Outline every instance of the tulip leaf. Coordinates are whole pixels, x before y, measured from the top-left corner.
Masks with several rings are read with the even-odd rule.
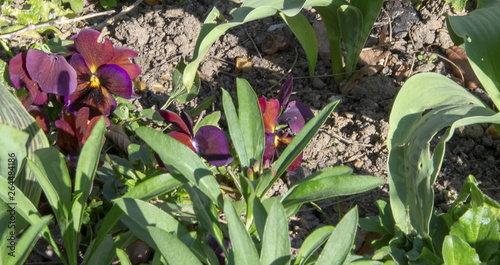
[[[332,233],[336,227],[330,226],[324,226],[315,230],[306,238],[302,244],[299,252],[293,264],[298,265],[306,264],[308,260],[312,255],[317,250],[325,243]]]
[[[265,138],[264,127],[260,107],[257,97],[255,93],[248,82],[244,79],[237,78],[236,82],[239,108],[239,121],[242,134],[250,164],[253,165],[256,161],[262,163],[265,144]]]
[[[449,235],[445,237],[443,248],[443,259],[445,265],[468,265],[479,264],[481,263],[478,255],[474,249],[469,245],[463,239],[458,236],[454,235]]]
[[[389,185],[391,192],[391,206],[396,223],[405,233],[409,233],[412,227],[422,234],[426,234],[429,230],[429,224],[434,204],[434,196],[432,188],[440,169],[445,151],[445,144],[452,136],[457,127],[478,123],[500,123],[500,114],[497,114],[474,96],[451,80],[441,75],[434,73],[422,73],[410,78],[401,89],[394,103],[389,122],[390,126],[387,143],[389,151],[388,164]],[[446,130],[439,138],[439,142],[432,151],[429,144],[436,134],[442,130]]]
[[[229,254],[234,258],[233,264],[243,264],[255,265],[260,264],[259,257],[258,253],[252,240],[242,221],[236,212],[234,207],[230,199],[226,198],[224,202],[224,211],[228,224],[229,235],[232,246],[231,251],[233,255]]]
[[[351,76],[353,71],[355,70],[357,59],[364,45],[364,42],[360,48],[358,41],[361,38],[362,34],[361,30],[352,30],[354,29],[358,29],[362,27],[363,19],[361,12],[357,7],[350,5],[342,5],[337,11],[339,20],[339,24],[342,37],[347,52],[345,59],[345,71],[348,72],[347,77],[348,78]]]
[[[497,251],[500,240],[500,235],[498,229],[499,225],[493,213],[487,207],[473,207],[466,212],[450,229],[450,235],[454,235],[458,236],[466,242],[473,248],[475,249],[481,260],[485,262],[489,260],[490,256]]]
[[[288,233],[288,222],[286,217],[284,208],[279,201],[275,200],[269,212],[263,234],[261,256],[261,264],[289,264],[291,259],[290,250],[290,237]]]
[[[306,123],[302,130],[297,134],[279,157],[275,163],[273,167],[277,172],[275,176],[265,190],[261,195],[261,196],[265,195],[274,182],[283,174],[291,163],[296,159],[309,143],[313,139],[317,132],[326,121],[331,113],[337,105],[339,101],[335,101],[330,103],[315,117]]]
[[[282,202],[285,207],[289,207],[295,204],[301,204],[322,199],[338,196],[350,195],[367,191],[376,187],[384,183],[384,179],[372,176],[356,175],[350,175],[351,168],[340,166],[318,171],[301,180],[289,190],[282,199]]]
[[[176,171],[180,173],[188,180],[202,191],[218,206],[222,206],[222,195],[220,191],[219,186],[212,173],[201,159],[190,149],[182,143],[167,135],[151,128],[141,127],[136,130],[137,135],[147,143],[160,157],[164,163],[171,172]],[[175,153],[171,151],[175,149]]]
[[[202,264],[196,257],[189,249],[186,245],[181,242],[175,235],[168,232],[158,227],[149,226],[144,228],[146,228],[148,233],[152,238],[156,244],[157,248],[169,264],[187,264],[200,265]]]
[[[465,16],[448,16],[447,21],[448,29],[452,38],[456,45],[465,44],[465,49],[469,62],[478,78],[497,108],[498,110],[500,106],[500,69],[497,64],[500,59],[500,34],[497,29],[497,26],[500,21],[500,5],[498,1],[494,0],[482,0],[476,10],[472,11]]]
[[[312,27],[308,20],[300,12],[294,16],[288,16],[282,12],[280,12],[281,17],[290,28],[301,44],[304,49],[306,53],[306,57],[308,62],[310,76],[314,75],[315,68],[317,60],[318,52],[318,45],[316,36]]]
[[[344,80],[345,76],[339,73],[344,73],[344,69],[342,55],[341,33],[339,25],[339,20],[337,11],[342,4],[347,4],[347,2],[339,1],[332,1],[330,5],[326,6],[316,6],[315,9],[319,13],[326,28],[327,32],[327,37],[329,42],[330,50],[331,61],[333,73],[339,74],[334,76],[335,81],[338,83]]]
[[[339,223],[334,230],[328,240],[316,263],[317,264],[333,265],[337,264],[339,265],[343,264],[349,253],[353,245],[357,227],[358,223],[358,211],[356,206],[346,214]]]

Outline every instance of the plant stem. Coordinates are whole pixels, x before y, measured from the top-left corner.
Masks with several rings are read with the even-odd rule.
[[[1,39],[0,38],[0,43],[5,51],[6,51],[10,58],[13,58],[14,56],[12,52],[8,46],[6,42]]]

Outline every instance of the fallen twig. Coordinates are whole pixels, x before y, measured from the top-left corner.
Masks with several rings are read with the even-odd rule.
[[[67,19],[56,21],[58,20],[50,21],[45,23],[39,24],[31,24],[22,29],[6,34],[0,35],[0,39],[11,39],[17,35],[18,35],[27,31],[34,30],[40,28],[49,26],[53,26],[61,24],[70,24],[79,21],[84,20],[95,17],[109,15],[115,13],[115,10],[111,10],[107,11],[91,14],[76,18],[72,19]]]

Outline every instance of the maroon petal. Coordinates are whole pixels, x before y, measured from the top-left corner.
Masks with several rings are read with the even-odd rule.
[[[77,88],[74,93],[69,96],[65,98],[65,102],[68,104],[68,108],[71,112],[75,113],[79,110],[84,107],[88,107],[90,111],[90,117],[94,117],[100,115],[107,116],[111,113],[116,109],[116,102],[113,96],[106,89],[101,86],[93,86],[92,82],[85,83],[79,84]]]
[[[65,59],[63,56],[59,55],[47,54],[41,51],[30,49],[27,54],[26,61],[26,67],[29,75],[33,80],[37,82],[41,90],[47,93],[51,93],[58,94],[62,96],[67,96],[73,92],[76,88],[77,83],[75,70],[71,66]]]
[[[37,106],[31,105],[26,108],[29,114],[33,117],[40,127],[45,133],[49,133],[50,129],[50,119],[48,115],[44,110]]]
[[[276,125],[276,123],[280,110],[279,102],[275,99],[271,99],[267,102],[265,97],[261,97],[263,98],[259,98],[259,103],[261,107],[262,116],[263,118],[264,128],[266,133],[274,133]]]
[[[190,135],[194,135],[193,130],[193,122],[191,118],[185,111],[181,111],[181,115],[180,116],[181,118],[187,126],[187,127],[189,131]]]
[[[300,167],[302,161],[303,153],[300,153],[300,154],[290,165],[287,169],[287,172],[291,173],[295,171],[298,167]]]
[[[91,29],[84,29],[77,36],[75,41],[75,45],[77,52],[81,54],[92,73],[96,73],[99,67],[109,62],[113,58],[114,54],[114,49],[112,44],[109,39],[105,39],[103,43],[99,43],[98,40],[100,34],[98,31]]]
[[[191,138],[188,134],[182,132],[176,131],[174,131],[167,134],[168,135],[190,148],[192,151],[196,153],[196,150],[192,143],[192,139]]]
[[[92,75],[92,73],[86,63],[84,57],[80,54],[76,53],[75,55],[74,53],[70,60],[70,64],[75,70],[77,74],[78,85],[79,84],[83,82],[89,82]]]
[[[294,101],[289,104],[287,109],[279,116],[278,121],[279,124],[288,124],[291,130],[296,134],[300,132],[300,131],[308,121],[314,117],[314,115],[310,109],[306,104],[300,102]]]
[[[205,159],[211,164],[217,167],[225,166],[226,165],[233,161],[233,157],[229,153],[229,149],[226,138],[222,130],[214,126],[209,125],[200,127],[195,136],[192,142],[198,154]]]
[[[37,83],[30,78],[27,71],[26,66],[26,59],[27,53],[19,53],[9,61],[9,73],[10,79],[15,88],[25,87],[29,90],[33,103],[37,105],[41,105],[47,101],[48,97],[46,93],[41,90]],[[31,103],[29,99],[23,98],[23,104],[31,105]]]
[[[132,63],[130,59],[131,58],[137,57],[138,53],[131,49],[124,47],[119,46],[115,46],[114,49],[114,57],[107,63],[110,64],[115,64],[126,70],[131,80],[137,77],[141,73],[141,69],[139,65],[135,64]]]
[[[174,125],[175,126],[183,132],[189,136],[189,138],[192,138],[192,135],[187,124],[185,122],[180,116],[171,111],[167,110],[158,110],[158,113],[163,117],[165,121]]]
[[[276,150],[276,142],[275,144],[276,139],[276,135],[273,133],[266,133],[265,136],[265,148],[263,158],[264,164],[266,160],[267,161],[272,162],[272,160],[275,154]]]
[[[126,71],[122,68],[113,64],[109,64],[102,67],[99,71],[97,75],[98,81],[100,85],[115,95],[127,99],[131,98],[132,91],[132,82]]]
[[[84,107],[80,108],[75,116],[74,121],[75,133],[81,146],[83,146],[84,142],[84,138],[87,132],[89,126],[87,126],[89,122],[90,113],[90,109],[87,107]],[[96,118],[100,116],[96,116],[95,118]]]
[[[57,137],[56,142],[59,149],[63,154],[78,155],[80,151],[80,147],[79,147],[75,132],[71,125],[67,122],[63,120],[58,120],[55,122],[55,126],[57,129]]]
[[[291,76],[289,76],[285,81],[280,90],[278,94],[277,98],[280,104],[282,110],[284,110],[286,107],[292,91],[293,87],[293,77]]]

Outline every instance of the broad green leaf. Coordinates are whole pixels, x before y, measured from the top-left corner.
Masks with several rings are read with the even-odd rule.
[[[49,143],[45,134],[40,128],[32,116],[25,109],[17,98],[12,95],[4,84],[0,82],[0,124],[11,126],[28,134],[29,136],[26,145],[27,149],[24,154],[18,150],[21,153],[16,154],[18,163],[19,165],[26,154],[29,159],[34,160],[33,152],[38,149],[49,147]],[[34,205],[38,205],[41,192],[41,188],[35,179],[32,173],[25,168],[24,172],[16,178],[16,186],[32,201]],[[3,152],[0,157],[0,161],[7,161],[3,156],[7,154],[7,152]],[[9,137],[2,137],[1,143],[11,138]],[[4,177],[9,176],[2,171],[1,169],[0,172]],[[0,168],[4,168],[2,164]]]
[[[446,0],[447,4],[448,3],[459,12],[463,12],[466,6],[467,0]]]
[[[291,259],[290,250],[290,237],[288,233],[288,221],[286,217],[284,209],[280,202],[276,201],[275,200],[269,212],[264,230],[262,242],[261,259],[260,257],[261,264],[272,264],[276,265],[281,264],[289,264]]]
[[[184,183],[175,178],[169,173],[166,173],[151,177],[131,188],[128,191],[123,197],[126,198],[132,198],[144,200],[149,200],[153,198],[164,194],[170,191],[183,184]]]
[[[203,126],[205,126],[210,125],[218,127],[218,123],[220,119],[221,115],[221,113],[220,111],[216,111],[204,117],[197,125],[194,129],[194,134],[196,134],[197,130]]]
[[[314,73],[318,54],[318,46],[316,36],[312,27],[308,20],[300,12],[294,16],[290,17],[281,12],[280,13],[281,17],[290,28],[301,44],[304,49],[305,50],[309,68],[309,75],[313,77]]]
[[[70,3],[71,8],[75,13],[79,13],[83,12],[83,8],[84,4],[83,5],[83,0],[62,0],[63,2]]]
[[[246,150],[249,157],[250,165],[253,165],[256,161],[262,163],[265,144],[265,137],[263,121],[259,102],[255,93],[248,82],[244,79],[237,78],[236,81],[239,110],[239,121],[243,139],[245,143]]]
[[[266,209],[263,204],[257,196],[254,196],[253,199],[253,204],[252,202],[253,207],[252,211],[254,218],[254,223],[258,234],[260,239],[262,239],[263,238],[266,221],[268,217],[268,213]]]
[[[170,171],[178,171],[187,179],[205,193],[214,203],[220,207],[222,204],[222,195],[220,191],[219,186],[212,173],[201,159],[190,149],[182,143],[167,135],[151,128],[142,127],[136,130],[137,135],[147,143],[160,157]]]
[[[497,66],[500,59],[500,34],[497,29],[497,26],[500,22],[500,5],[498,1],[494,0],[482,0],[480,7],[464,16],[447,17],[447,21],[448,29],[452,38],[456,45],[465,43],[465,49],[469,62],[478,78],[497,108],[498,110],[500,106],[500,67]]]
[[[181,264],[192,265],[201,264],[201,263],[185,244],[182,243],[175,235],[168,232],[160,228],[156,227],[149,226],[144,228],[146,228],[149,234],[157,245],[158,249],[169,264]]]
[[[282,203],[286,208],[294,204],[300,204],[336,196],[344,196],[364,192],[374,188],[384,183],[386,181],[381,178],[370,176],[344,174],[351,170],[347,167],[336,167],[318,171],[301,180],[289,190],[282,199]]]
[[[52,219],[52,216],[44,216],[36,223],[28,228],[23,234],[20,239],[16,242],[14,256],[8,255],[4,264],[23,264],[26,260],[37,242],[39,238],[39,234],[44,230]],[[8,249],[4,244],[3,249]]]
[[[239,120],[235,107],[230,95],[226,90],[222,89],[223,104],[224,112],[228,125],[230,136],[235,149],[238,155],[240,163],[243,169],[247,168],[251,166],[250,161],[249,154],[247,154],[246,147]]]
[[[127,147],[129,162],[133,163],[138,160],[140,160],[144,165],[148,165],[148,161],[154,161],[154,156],[152,152],[144,146],[136,144],[131,144]]]
[[[299,155],[305,148],[314,137],[317,132],[328,118],[333,110],[337,105],[339,101],[335,101],[330,103],[315,117],[306,123],[302,130],[297,134],[279,157],[272,168],[277,172],[275,176],[272,180],[270,184],[268,184],[261,196],[265,195],[274,182],[283,174],[288,167]]]
[[[332,233],[336,227],[330,226],[324,226],[315,230],[306,238],[301,246],[300,250],[294,262],[294,265],[299,265],[306,264],[309,258],[314,253],[325,243]]]
[[[256,265],[260,264],[259,257],[258,253],[252,240],[248,232],[245,228],[245,226],[236,212],[232,203],[230,199],[226,198],[224,202],[224,211],[228,224],[229,235],[232,246],[231,251],[234,257],[234,264],[243,264]]]
[[[500,123],[500,114],[496,114],[481,101],[451,80],[436,73],[425,73],[416,75],[409,79],[401,89],[394,103],[389,122],[390,126],[387,143],[389,151],[388,164],[389,183],[391,192],[391,206],[396,223],[405,233],[409,233],[412,227],[422,234],[427,233],[434,202],[434,196],[432,188],[441,166],[445,148],[445,144],[453,135],[455,128],[476,123]],[[430,150],[430,143],[434,136],[443,129],[446,130],[433,150]]]
[[[471,265],[480,264],[480,260],[478,255],[473,248],[469,245],[462,239],[458,236],[454,235],[446,236],[443,246],[443,259],[445,265]]]
[[[348,255],[351,249],[354,242],[354,239],[358,222],[358,211],[356,206],[346,214],[339,223],[331,235],[323,249],[316,263],[317,264],[329,264],[333,265],[336,264],[341,265],[344,261]]]
[[[19,170],[21,169],[23,159],[27,156],[26,148],[26,144],[29,138],[29,134],[23,131],[11,126],[4,124],[2,124],[0,119],[0,135],[5,136],[0,138],[0,150],[5,150],[0,153],[0,160],[3,163],[0,167],[0,175],[1,175],[12,180],[15,180]]]
[[[112,250],[113,246],[113,239],[111,235],[107,234],[100,245],[96,250],[91,257],[86,257],[86,261],[88,264],[99,265],[105,265],[104,261],[108,255]],[[92,244],[96,243],[94,241]]]
[[[498,248],[500,239],[500,235],[498,229],[499,225],[493,213],[487,207],[475,207],[468,210],[450,229],[450,235],[454,235],[458,236],[466,242],[473,248],[474,248],[482,261],[486,262],[490,257]]]

